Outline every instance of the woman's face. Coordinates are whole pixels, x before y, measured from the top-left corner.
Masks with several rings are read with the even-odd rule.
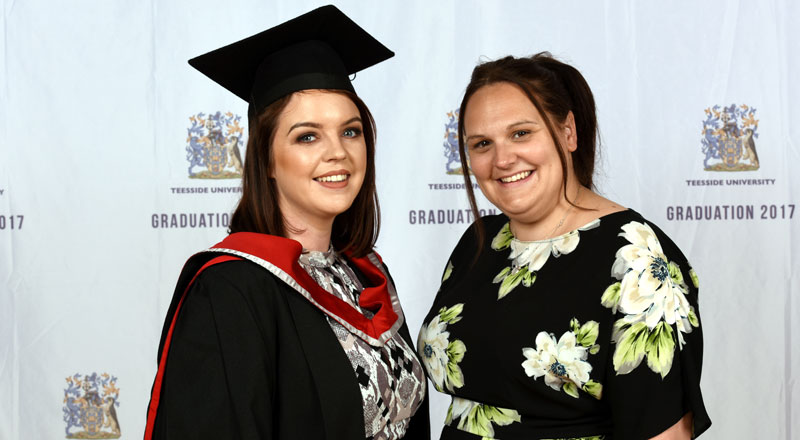
[[[465,111],[465,143],[470,159],[471,170],[485,196],[514,222],[533,223],[547,219],[554,211],[562,199],[562,169],[556,146],[548,131],[542,116],[524,92],[514,84],[502,82],[485,86],[477,90],[468,101]],[[563,124],[556,123],[557,135],[565,147],[568,160],[567,167],[570,171],[572,167],[568,154],[576,148],[574,121],[571,112]]]
[[[367,153],[360,113],[355,104],[346,95],[322,90],[307,90],[293,94],[278,120],[272,144],[272,168],[271,177],[275,178],[281,212],[290,225],[301,228],[311,224],[324,224],[349,208],[360,190],[366,171]]]

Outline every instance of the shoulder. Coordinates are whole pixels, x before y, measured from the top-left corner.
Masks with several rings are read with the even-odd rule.
[[[233,260],[212,265],[198,274],[192,286],[193,291],[203,291],[205,295],[217,297],[230,297],[232,293],[237,293],[241,296],[247,297],[271,290],[277,290],[282,283],[272,274],[255,263],[245,260]]]
[[[503,214],[498,214],[494,215],[489,215],[481,217],[481,221],[483,221],[484,226],[486,229],[487,233],[497,232],[509,221],[508,217]],[[474,222],[470,229],[476,224]]]
[[[202,279],[206,282],[222,283],[234,285],[246,284],[250,281],[272,279],[272,275],[267,271],[256,264],[246,260],[240,259],[228,261],[212,265],[206,269],[198,276],[198,280]]]
[[[472,223],[464,232],[452,252],[451,259],[459,260],[464,255],[469,255],[471,259],[479,250],[486,246],[503,227],[508,222],[508,218],[502,214],[484,216]],[[483,237],[479,236],[481,228],[483,233]],[[482,240],[483,242],[479,244],[477,240]]]
[[[502,214],[484,216],[472,223],[463,234],[457,247],[462,245],[462,243],[470,243],[473,247],[477,245],[476,241],[479,239],[479,229],[482,228],[484,235],[483,237],[484,245],[492,241],[491,240],[509,221],[508,217]]]
[[[672,260],[684,264],[688,264],[688,260],[674,240],[660,228],[657,224],[638,213],[632,210],[628,210],[625,215],[619,217],[616,221],[619,226],[619,238],[620,236],[624,244],[637,244],[646,247],[659,254],[662,254]]]

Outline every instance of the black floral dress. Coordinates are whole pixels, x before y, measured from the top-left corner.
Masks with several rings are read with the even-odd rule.
[[[568,233],[543,241],[525,242],[514,239],[505,215],[483,217],[487,234],[479,256],[473,225],[459,241],[445,269],[440,289],[422,327],[417,347],[435,389],[453,396],[441,439],[647,439],[664,431],[692,411],[695,437],[707,429],[711,422],[705,410],[699,384],[702,360],[702,335],[697,302],[698,277],[678,248],[663,232],[631,209],[604,216]]]

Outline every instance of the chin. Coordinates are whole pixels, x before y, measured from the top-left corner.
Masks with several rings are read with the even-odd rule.
[[[352,207],[352,200],[350,203],[346,203],[331,205],[324,207],[323,211],[330,215],[335,217],[345,212]]]
[[[490,202],[506,215],[510,217],[517,215],[523,215],[526,213],[531,212],[531,208],[527,203],[524,207],[521,203],[510,202],[496,201],[489,200]]]

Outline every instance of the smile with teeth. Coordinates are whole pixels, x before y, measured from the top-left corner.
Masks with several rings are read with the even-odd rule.
[[[348,176],[347,174],[340,174],[338,175],[334,175],[314,178],[314,180],[321,182],[340,182],[345,180],[349,177]]]
[[[500,178],[499,180],[504,183],[511,183],[525,178],[532,174],[532,170],[527,170],[529,171],[524,171],[513,175],[508,177]]]

